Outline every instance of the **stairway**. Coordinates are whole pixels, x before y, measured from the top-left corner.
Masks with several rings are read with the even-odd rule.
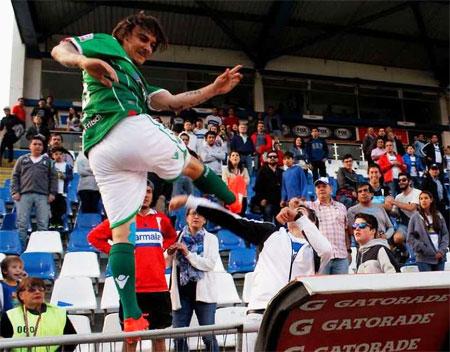
[[[12,172],[15,161],[14,161],[11,163],[10,164],[7,160],[3,160],[3,164],[0,168],[0,187],[3,187],[4,183],[6,179],[11,179]]]

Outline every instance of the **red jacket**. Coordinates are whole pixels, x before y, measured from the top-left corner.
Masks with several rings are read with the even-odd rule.
[[[136,292],[161,292],[168,291],[167,284],[165,278],[165,261],[163,251],[176,241],[177,234],[170,221],[166,215],[151,209],[146,216],[138,214],[136,218],[136,235],[135,252],[136,274]],[[109,221],[105,220],[91,231],[88,235],[88,240],[95,248],[109,255],[111,248],[111,244],[107,241],[112,239],[112,233],[110,227]]]
[[[389,161],[387,154],[383,154],[378,160],[378,165],[380,166],[382,173],[383,171],[384,180],[387,184],[387,182],[392,182],[393,180],[393,175],[392,168],[393,166]],[[396,158],[400,168],[401,172],[407,172],[407,167],[404,162],[402,157],[400,155],[396,154]]]
[[[251,139],[255,148],[256,152],[261,155],[262,154],[271,150],[272,150],[272,140],[271,136],[267,133],[265,133],[265,144],[261,146],[257,147],[256,140],[257,142],[257,132],[255,132],[251,135]]]

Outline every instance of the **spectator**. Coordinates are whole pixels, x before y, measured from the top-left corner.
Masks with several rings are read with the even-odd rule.
[[[273,150],[276,151],[276,152],[278,156],[278,166],[283,167],[284,165],[283,161],[284,157],[284,154],[281,148],[281,144],[278,139],[274,139],[273,144]]]
[[[257,174],[254,187],[255,195],[252,201],[252,208],[259,207],[262,213],[264,221],[273,221],[274,216],[278,213],[280,208],[282,176],[283,170],[278,167],[278,154],[274,151],[270,151],[267,155],[268,160],[260,169]]]
[[[247,170],[242,163],[240,158],[240,154],[236,151],[232,151],[229,157],[227,166],[223,168],[222,173],[222,177],[223,181],[227,184],[228,188],[233,192],[236,198],[236,202],[231,204],[228,208],[234,213],[244,215],[247,207],[247,188],[250,182],[250,178]]]
[[[393,148],[395,153],[401,155],[399,156],[403,156],[405,154],[405,150],[401,141],[394,133],[393,131],[387,133],[387,140],[385,141],[391,141],[393,144]]]
[[[425,156],[426,165],[429,167],[434,164],[438,166],[441,174],[443,173],[444,165],[445,161],[443,147],[439,143],[439,137],[435,134],[433,134],[430,140],[430,142],[423,147],[422,151]]]
[[[23,97],[19,97],[21,98],[18,98],[17,104],[13,106],[12,113],[15,116],[20,120],[23,126],[24,127],[25,127],[26,117],[26,112],[24,107],[25,105],[25,101]]]
[[[426,164],[424,159],[425,155],[424,155],[422,150],[426,143],[426,140],[423,133],[421,133],[417,136],[415,136],[413,145],[415,149],[415,154],[416,158],[421,159],[423,165],[425,165]]]
[[[66,149],[63,145],[63,138],[62,134],[57,132],[52,132],[50,138],[49,145],[49,149],[58,148],[62,151],[63,155],[63,159],[67,164],[73,168],[74,162],[74,158],[71,152]]]
[[[255,148],[256,153],[258,162],[254,164],[257,169],[263,162],[263,154],[272,150],[272,139],[269,134],[265,132],[264,127],[264,122],[260,121],[257,124],[257,131],[251,135],[251,139]]]
[[[337,175],[337,179],[338,189],[336,195],[336,200],[344,204],[348,208],[355,204],[357,198],[356,193],[356,186],[358,182],[358,178],[356,173],[353,169],[353,158],[351,154],[345,154],[342,159],[343,167],[339,168]]]
[[[74,108],[75,107],[70,107],[67,119],[67,130],[70,131],[77,132],[81,132],[82,128],[80,116]]]
[[[48,127],[51,130],[56,128],[59,127],[59,120],[58,111],[54,106],[54,100],[53,96],[49,95],[46,99],[46,105],[50,113],[49,115],[50,117]]]
[[[53,126],[52,122],[51,121],[53,116],[52,115],[50,110],[47,106],[46,100],[44,98],[40,98],[38,102],[38,106],[33,108],[33,109],[31,114],[32,120],[36,115],[41,117],[41,121],[42,125],[43,126],[49,130],[51,126]]]
[[[373,192],[373,196],[372,201],[373,204],[385,204],[385,197],[390,196],[390,191],[388,187],[384,186],[384,182],[382,173],[380,168],[378,164],[371,164],[368,168],[369,183],[372,188]]]
[[[247,118],[248,135],[250,135],[250,136],[255,132],[256,132],[257,123],[257,119],[251,114],[249,114]]]
[[[415,154],[414,146],[408,144],[406,154],[403,155],[403,160],[405,164],[407,169],[407,173],[410,175],[415,187],[417,188],[421,188],[421,176],[425,168],[422,162],[422,158],[418,158]]]
[[[56,171],[58,182],[58,191],[53,202],[50,204],[51,210],[51,217],[50,221],[51,227],[55,228],[59,227],[63,227],[63,217],[66,213],[67,209],[67,204],[66,199],[68,191],[69,186],[69,182],[73,179],[73,168],[69,164],[64,161],[64,149],[61,147],[55,147],[50,150],[51,157],[54,161],[54,167]]]
[[[265,130],[269,133],[274,136],[282,136],[282,125],[280,116],[276,113],[274,108],[273,106],[269,106],[264,116],[264,118]]]
[[[327,144],[325,140],[319,137],[319,131],[317,127],[313,127],[311,130],[311,138],[307,144],[306,148],[309,160],[311,164],[312,168],[313,180],[315,181],[320,177],[327,177],[325,163],[328,158],[328,148]]]
[[[1,321],[1,327],[0,329],[2,338],[48,337],[62,336],[77,333],[67,316],[66,310],[49,304],[44,302],[45,294],[45,284],[43,280],[36,278],[25,278],[19,285],[17,292],[18,298],[20,302],[19,306],[10,310],[3,314]],[[63,346],[53,346],[43,347],[42,350],[59,351],[74,351],[77,345],[65,345]],[[24,350],[20,348],[16,350]]]
[[[149,180],[146,187],[146,193],[141,207],[137,215],[136,220],[135,262],[136,272],[136,288],[138,304],[149,322],[149,329],[164,329],[172,324],[170,294],[165,278],[165,261],[163,252],[175,242],[177,235],[169,219],[165,214],[158,212],[150,207],[152,202],[154,185]],[[112,234],[109,221],[105,220],[88,234],[88,241],[96,248],[104,253],[109,254],[111,247]],[[153,351],[165,351],[165,339],[152,339]],[[123,310],[120,304],[119,316],[123,325]]]
[[[217,126],[217,127],[223,123],[222,119],[218,114],[218,108],[213,106],[211,114],[206,117],[206,125],[209,129],[209,125],[212,124]]]
[[[388,141],[387,140],[386,129],[382,128],[379,128],[377,134],[376,138],[375,139],[375,144],[377,140],[378,139],[383,139],[384,142]],[[373,145],[373,147],[376,147],[376,145]]]
[[[292,153],[288,151],[284,155],[283,161],[285,166],[285,170],[282,176],[281,207],[287,206],[288,202],[295,197],[303,199],[301,200],[306,200],[307,192],[307,180],[305,174],[301,168],[294,164],[294,157]]]
[[[17,307],[19,304],[17,297],[17,289],[20,282],[27,275],[24,269],[24,264],[21,258],[17,256],[13,255],[7,255],[1,262],[1,272],[3,276],[3,280],[1,282],[0,280],[3,299],[3,303],[0,307],[0,311],[6,312],[10,309]]]
[[[362,145],[363,153],[365,158],[369,163],[372,161],[371,156],[371,152],[377,136],[374,131],[374,127],[368,127],[367,131],[364,137],[363,136]]]
[[[0,167],[2,164],[2,160],[4,152],[8,147],[8,162],[12,163],[14,159],[14,144],[20,137],[23,134],[24,130],[23,126],[20,120],[16,116],[11,114],[9,107],[5,107],[4,110],[5,116],[1,119],[0,126],[0,131],[5,130],[0,147]]]
[[[402,172],[406,172],[406,166],[403,161],[402,157],[398,154],[394,152],[393,147],[393,142],[389,141],[385,142],[386,151],[385,155],[384,155],[379,158],[378,163],[383,173],[384,183],[390,188],[390,192],[393,196],[397,194],[398,184],[398,175]]]
[[[179,133],[183,131],[184,127],[184,121],[183,117],[181,117],[178,111],[176,111],[174,116],[171,116],[170,121],[170,129],[176,133],[178,134]]]
[[[238,152],[240,157],[248,171],[249,175],[253,175],[253,156],[255,149],[253,143],[251,139],[247,133],[247,125],[241,121],[238,128],[239,133],[234,135],[230,143],[230,150]]]
[[[427,173],[426,172],[422,184],[422,190],[430,192],[433,196],[434,202],[435,207],[448,219],[447,213],[447,209],[446,209],[449,204],[448,194],[440,176],[440,166],[437,164],[431,164]]]
[[[356,260],[357,262],[357,274],[388,273],[400,272],[398,263],[390,250],[388,245],[385,239],[378,238],[378,221],[373,215],[362,213],[355,214],[355,221],[352,226],[355,239],[359,246]]]
[[[433,195],[427,191],[423,191],[420,195],[418,212],[412,215],[408,228],[408,241],[415,253],[416,261],[420,271],[443,271],[444,269],[449,243],[449,233],[442,214],[436,208]]]
[[[299,166],[305,171],[305,175],[308,171],[308,166],[309,162],[308,160],[308,156],[305,149],[304,144],[303,138],[299,136],[295,137],[294,142],[292,148],[288,150],[294,155],[294,163]]]
[[[44,152],[48,151],[47,150],[47,145],[49,141],[50,136],[50,132],[48,128],[42,124],[42,120],[41,116],[37,115],[32,115],[33,117],[32,116],[33,125],[28,128],[26,132],[26,139],[30,141],[34,136],[40,136],[42,140],[43,138],[44,144]]]
[[[207,166],[218,175],[220,176],[222,172],[222,161],[226,159],[226,154],[221,147],[219,147],[215,144],[216,138],[216,133],[209,131],[205,135],[205,140],[201,149],[199,153],[200,157],[203,162]]]
[[[95,213],[99,211],[99,205],[101,197],[100,194],[99,189],[92,171],[90,167],[89,162],[84,153],[80,152],[75,162],[77,171],[79,175],[79,181],[77,191],[78,196],[80,199],[80,207],[79,211],[83,213]]]
[[[203,118],[199,117],[198,117],[195,123],[195,127],[193,131],[196,137],[200,148],[200,146],[204,140],[205,135],[208,130],[205,128],[204,127]]]
[[[306,202],[307,206],[314,210],[319,220],[319,227],[321,232],[330,242],[332,246],[332,252],[331,259],[323,271],[324,274],[348,274],[349,266],[351,259],[351,243],[350,238],[347,234],[347,211],[344,205],[333,200],[331,196],[332,190],[328,177],[317,179],[314,184],[317,200],[310,202]]]
[[[228,114],[223,121],[223,125],[227,126],[226,127],[231,129],[233,126],[234,125],[238,126],[239,124],[239,118],[236,116],[234,107],[233,109],[231,106],[228,110]]]
[[[173,182],[172,197],[179,195],[188,195],[192,194],[194,190],[194,186],[192,181],[188,176],[181,175]],[[179,137],[187,147],[188,151],[193,157],[198,158],[197,154],[191,150],[190,150],[188,146],[190,137],[187,133],[183,132],[179,134]]]
[[[372,149],[371,154],[371,159],[375,162],[377,162],[381,156],[383,156],[386,152],[385,148],[384,150],[385,143],[383,139],[381,138],[377,138],[376,141],[375,148]]]
[[[191,121],[187,120],[184,123],[184,132],[189,135],[189,146],[188,144],[189,149],[193,150],[194,152],[199,153],[198,144],[198,140],[196,136],[193,131],[193,127]]]
[[[358,204],[353,206],[348,209],[348,223],[353,225],[355,218],[356,214],[361,213],[372,215],[377,219],[378,225],[378,231],[381,238],[389,239],[393,236],[394,232],[394,228],[392,223],[390,219],[383,206],[379,204],[372,204],[373,190],[369,183],[360,183],[357,187]],[[354,230],[349,228],[350,233]]]
[[[217,303],[219,284],[215,279],[214,268],[218,260],[220,260],[218,241],[216,236],[206,231],[204,227],[206,223],[205,218],[193,209],[188,209],[186,215],[187,224],[179,235],[177,242],[170,246],[167,251],[167,261],[172,268],[171,277],[171,295],[173,315],[172,327],[189,327],[194,310],[200,325],[213,325],[215,321],[215,314]],[[219,348],[215,335],[202,336],[207,351],[218,352]],[[183,339],[175,339],[175,351],[188,351],[187,340]]]
[[[197,113],[191,106],[190,108],[180,111],[180,115],[186,123],[186,121],[190,121],[193,127],[198,116],[197,117]]]
[[[218,127],[218,131],[216,141],[216,145],[221,146],[225,153],[226,152],[228,151],[228,147],[231,141],[230,134],[228,131],[226,126],[225,125],[221,125]]]
[[[447,167],[446,172],[447,172],[447,176],[450,180],[450,145],[448,145],[445,149],[445,158]]]
[[[16,203],[17,215],[17,225],[21,241],[24,247],[27,239],[27,232],[32,206],[36,208],[37,231],[44,231],[48,229],[48,223],[50,212],[49,203],[53,202],[58,190],[57,175],[50,159],[46,154],[42,155],[44,144],[43,140],[38,136],[34,136],[29,143],[30,153],[20,156],[15,165],[12,173],[11,192],[12,197]]]

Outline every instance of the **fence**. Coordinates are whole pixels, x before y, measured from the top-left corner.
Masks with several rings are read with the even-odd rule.
[[[179,338],[191,338],[189,342],[189,346],[191,350],[204,350],[200,337],[214,334],[218,340],[220,350],[227,351],[233,350],[237,352],[242,351],[243,334],[248,333],[257,333],[259,326],[255,325],[249,326],[238,323],[228,324],[203,326],[182,328],[172,328],[126,333],[97,333],[70,335],[55,337],[42,337],[16,338],[0,339],[0,351],[5,351],[15,348],[21,348],[27,351],[35,351],[38,347],[66,345],[78,345],[75,351],[86,352],[103,352],[122,351],[123,341],[128,337],[140,337],[141,341],[137,345],[136,351],[151,351],[149,340],[158,339],[166,339],[166,346],[168,350],[173,348],[173,340]],[[44,350],[51,350],[47,348]]]

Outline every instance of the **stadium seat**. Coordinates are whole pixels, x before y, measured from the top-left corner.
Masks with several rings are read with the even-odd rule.
[[[75,222],[74,229],[86,229],[90,230],[102,222],[102,218],[100,214],[96,213],[78,213],[77,217]]]
[[[255,273],[253,272],[249,272],[245,274],[244,281],[242,296],[243,303],[248,304],[250,300],[251,294],[251,290],[253,286],[253,282]]]
[[[243,324],[245,320],[246,316],[247,307],[241,306],[235,306],[231,307],[225,307],[217,309],[215,315],[215,325],[234,324]],[[237,342],[237,336],[234,334],[224,335],[226,334],[220,334],[216,336],[217,340],[220,347],[228,348],[235,347]]]
[[[87,240],[87,236],[90,230],[90,229],[86,228],[82,228],[80,229],[74,229],[70,235],[69,236],[69,242],[67,247],[67,251],[70,252],[98,252],[98,250],[92,246],[91,246]]]
[[[68,315],[68,317],[74,327],[77,334],[91,334],[92,332],[90,324],[90,321],[88,317],[83,315]],[[94,351],[95,349],[93,344],[79,344],[76,349],[75,351],[80,352],[85,352]]]
[[[105,278],[105,280],[100,305],[100,309],[107,311],[108,310],[115,310],[119,309],[119,296],[112,276]]]
[[[3,188],[8,189],[10,189],[11,183],[11,179],[5,179],[4,182]]]
[[[7,214],[5,201],[2,199],[0,199],[0,216],[4,217]]]
[[[408,265],[406,266],[402,266],[400,269],[400,270],[402,273],[411,272],[419,272],[419,269],[417,265]]]
[[[245,247],[245,244],[243,240],[239,237],[230,231],[225,229],[221,229],[217,234],[219,242],[219,251],[222,251],[231,250],[235,248],[241,248]]]
[[[217,305],[220,306],[228,305],[241,304],[242,300],[239,297],[232,275],[228,273],[215,272],[216,280],[218,287],[218,296]]]
[[[230,250],[229,256],[228,267],[227,272],[232,274],[237,273],[245,273],[254,271],[256,264],[256,248],[238,248]]]
[[[14,203],[14,199],[13,201],[10,191],[10,189],[8,188],[0,188],[0,199],[2,199],[6,202],[4,203],[12,204]]]
[[[106,314],[103,324],[102,333],[115,333],[122,332],[118,313],[112,313],[107,315]],[[99,346],[99,351],[104,352],[111,352],[122,351],[123,347],[123,342],[109,342],[107,343],[101,343]]]
[[[42,252],[53,253],[61,255],[63,254],[63,248],[60,233],[56,231],[34,231],[30,236],[28,244],[25,251],[26,253],[33,252]]]
[[[96,298],[91,279],[87,277],[59,277],[55,282],[52,293],[50,303],[64,309],[72,311],[79,310],[95,310],[97,306]]]
[[[175,227],[177,231],[182,230],[186,224],[186,208],[184,207],[182,207],[170,213],[170,216],[175,217]]]
[[[96,254],[92,252],[68,252],[64,257],[64,258],[60,274],[60,277],[85,277],[98,279],[100,276],[100,271],[98,259]]]
[[[24,263],[24,269],[30,277],[36,277],[41,279],[54,281],[56,274],[56,268],[54,258],[52,253],[33,252],[31,253],[22,253],[21,257]]]
[[[16,221],[16,212],[12,212],[12,213],[7,214],[4,216],[2,224],[0,230],[17,230]]]
[[[0,253],[2,253],[12,255],[20,255],[22,252],[22,245],[20,241],[18,232],[17,231],[9,230],[0,230]]]

